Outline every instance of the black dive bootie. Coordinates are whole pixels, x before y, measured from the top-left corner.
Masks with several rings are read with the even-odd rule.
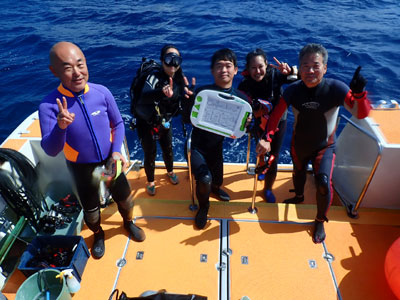
[[[209,204],[205,205],[201,205],[195,217],[195,224],[198,229],[202,229],[206,226],[207,222],[207,216],[209,208]]]
[[[142,229],[133,223],[133,221],[124,221],[124,227],[130,234],[133,240],[138,241],[136,242],[141,242],[145,240],[146,236],[143,230],[144,229]]]
[[[103,230],[101,229],[96,233],[94,233],[94,242],[91,251],[92,256],[96,259],[100,259],[104,255],[105,251],[105,246],[104,237],[105,235]]]
[[[304,202],[304,196],[294,196],[293,198],[287,199],[283,201],[283,203],[288,204],[298,204]]]
[[[211,190],[212,193],[218,197],[218,199],[222,200],[223,201],[230,201],[230,196],[223,190],[218,186],[214,185],[212,185]]]

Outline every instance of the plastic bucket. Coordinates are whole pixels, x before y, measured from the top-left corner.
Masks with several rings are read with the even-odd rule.
[[[45,269],[37,272],[32,275],[27,279],[23,283],[19,288],[16,294],[15,300],[72,300],[71,295],[67,286],[66,285],[65,280],[60,281],[60,278],[55,277],[60,274],[60,271],[53,269]]]

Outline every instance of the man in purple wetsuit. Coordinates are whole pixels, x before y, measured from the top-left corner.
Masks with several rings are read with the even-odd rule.
[[[293,181],[295,189],[295,197],[285,200],[283,203],[296,204],[304,201],[304,189],[308,164],[311,160],[317,189],[316,195],[317,203],[317,211],[312,238],[315,243],[322,243],[325,238],[324,221],[328,221],[327,214],[333,198],[333,192],[331,180],[335,157],[335,133],[339,108],[343,106],[359,119],[367,117],[370,110],[370,103],[364,90],[367,81],[360,73],[361,66],[355,72],[349,87],[341,81],[324,77],[327,70],[328,52],[322,45],[314,44],[308,44],[300,51],[299,58],[301,79],[287,87],[271,116],[266,130],[264,139],[261,139],[256,149],[257,153],[262,154],[271,150],[270,143],[275,132],[281,116],[289,106],[292,106],[294,117],[294,127],[291,146],[291,154],[294,168],[293,175]]]
[[[93,179],[92,173],[97,166],[105,165],[108,161],[117,159],[122,161],[123,169],[126,165],[126,161],[120,153],[125,133],[123,121],[114,98],[111,93],[106,87],[88,82],[89,75],[85,57],[79,47],[69,42],[59,42],[50,49],[50,69],[55,76],[60,79],[61,83],[56,89],[43,99],[39,107],[39,116],[42,135],[41,146],[48,155],[55,156],[63,150],[67,161],[67,165],[73,177],[84,213],[84,219],[89,229],[94,232],[94,243],[92,249],[92,257],[101,258],[105,253],[104,232],[101,226],[100,210],[99,183]],[[129,183],[123,172],[111,182],[109,187],[113,198],[117,205],[126,229],[136,241],[143,241],[145,237],[144,231],[133,223],[133,200]]]

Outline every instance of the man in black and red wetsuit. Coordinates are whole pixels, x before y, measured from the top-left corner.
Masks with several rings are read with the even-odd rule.
[[[256,148],[257,154],[263,154],[270,151],[270,144],[281,116],[289,106],[292,106],[294,117],[294,128],[291,145],[291,154],[293,162],[293,181],[295,189],[295,197],[285,200],[284,203],[296,204],[304,201],[304,188],[308,163],[312,163],[317,189],[316,195],[317,201],[317,213],[314,225],[313,238],[314,243],[321,243],[326,238],[323,222],[328,220],[326,216],[332,201],[333,192],[331,180],[335,157],[335,133],[339,108],[343,106],[359,119],[367,117],[370,110],[370,103],[364,90],[367,81],[360,73],[361,66],[357,68],[349,87],[341,81],[329,78],[323,78],[327,70],[328,52],[322,45],[314,44],[307,44],[301,51],[299,55],[300,73],[301,79],[287,87],[276,107],[271,115],[264,138],[260,140]]]

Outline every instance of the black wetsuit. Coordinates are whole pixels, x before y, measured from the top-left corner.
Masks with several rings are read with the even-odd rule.
[[[298,81],[288,86],[272,114],[267,127],[267,139],[270,140],[269,135],[274,132],[282,114],[291,106],[293,111],[295,120],[291,146],[291,152],[294,168],[293,179],[296,195],[303,196],[308,162],[312,162],[317,188],[317,220],[327,220],[326,215],[331,204],[333,191],[331,181],[335,157],[335,134],[339,109],[342,105],[359,119],[364,118],[369,114],[370,104],[364,91],[361,98],[356,99],[347,85],[335,79],[323,78],[320,84],[313,88],[307,88],[303,81]]]
[[[163,158],[167,171],[172,173],[173,167],[172,130],[171,125],[172,117],[176,116],[180,111],[180,105],[184,92],[184,86],[182,78],[179,78],[178,73],[173,79],[173,96],[170,98],[166,97],[162,90],[165,85],[169,84],[169,77],[164,71],[156,71],[147,76],[136,109],[138,111],[136,123],[137,131],[144,153],[144,167],[148,182],[154,182],[155,161],[157,150],[156,141],[158,140],[162,150]]]
[[[275,69],[269,66],[264,77],[260,82],[255,81],[249,74],[243,74],[244,78],[237,88],[248,95],[251,101],[254,101],[258,99],[266,100],[272,103],[272,108],[276,106],[280,98],[282,91],[282,86],[293,81],[288,80],[286,75],[281,74]],[[286,111],[282,116],[278,126],[279,130],[275,133],[273,141],[271,143],[271,154],[274,155],[275,159],[271,164],[265,176],[265,184],[264,189],[271,189],[276,177],[280,151],[283,143],[287,124]],[[255,127],[258,127],[261,122],[260,118],[255,119]],[[255,138],[258,140],[261,136],[261,134],[256,134]]]
[[[220,187],[223,182],[223,144],[224,136],[218,135],[214,133],[203,130],[193,126],[191,137],[191,168],[196,180],[196,195],[199,202],[200,206],[208,205],[211,186]],[[214,85],[208,85],[198,89],[195,94],[199,93],[202,90],[207,89],[225,92],[239,97],[247,101],[246,95],[233,88],[226,90]],[[191,97],[190,103],[185,110],[186,121],[189,120],[190,109],[194,102],[195,97]]]

